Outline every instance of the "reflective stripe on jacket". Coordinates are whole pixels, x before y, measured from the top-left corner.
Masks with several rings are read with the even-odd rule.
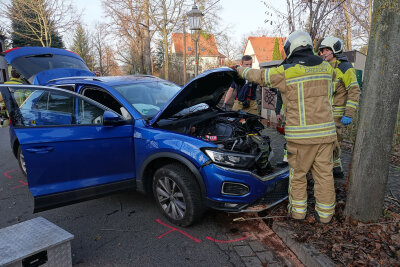
[[[23,84],[23,81],[19,79],[15,78],[12,78],[8,81],[4,82],[4,84]]]
[[[335,117],[340,117],[344,115],[348,117],[353,117],[359,102],[360,90],[359,84],[358,84],[355,70],[350,62],[344,61],[335,60],[330,63],[335,69],[336,78],[334,82],[335,86],[335,93],[333,98],[334,114]]]
[[[333,118],[332,106],[333,82],[335,75],[334,70],[328,62],[323,61],[321,64],[313,66],[306,66],[299,64],[285,64],[278,67],[259,70],[248,68],[238,68],[239,76],[249,81],[271,88],[277,88],[281,93],[283,103],[285,107],[284,113],[286,117],[285,136],[287,140],[293,142],[301,144],[316,144],[329,143],[336,140],[336,130]]]

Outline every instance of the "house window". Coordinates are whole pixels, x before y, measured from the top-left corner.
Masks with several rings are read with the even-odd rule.
[[[188,47],[188,51],[191,51],[191,47],[189,45]]]

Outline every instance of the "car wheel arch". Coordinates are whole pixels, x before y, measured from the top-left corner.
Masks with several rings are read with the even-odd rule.
[[[174,162],[178,163],[187,168],[194,176],[201,191],[201,195],[204,196],[206,195],[206,187],[202,176],[200,172],[191,161],[184,157],[180,155],[170,152],[160,152],[152,155],[145,160],[139,172],[138,181],[137,179],[138,190],[148,193],[152,193],[152,179],[154,174],[157,169],[165,165],[170,164]]]
[[[15,157],[17,157],[18,151],[18,147],[19,149],[20,144],[18,140],[19,139],[15,139],[14,143],[13,144],[13,148],[12,146],[13,150],[13,153]]]

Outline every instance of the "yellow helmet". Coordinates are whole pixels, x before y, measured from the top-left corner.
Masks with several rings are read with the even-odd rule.
[[[288,58],[296,51],[309,46],[311,49],[312,47],[312,40],[310,36],[307,32],[301,31],[295,31],[289,35],[284,44],[284,50],[287,57]]]

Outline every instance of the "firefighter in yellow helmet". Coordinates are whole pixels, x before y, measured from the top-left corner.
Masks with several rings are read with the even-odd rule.
[[[320,222],[329,223],[334,213],[336,200],[332,170],[333,166],[332,157],[334,144],[337,140],[331,105],[331,98],[335,73],[330,64],[313,53],[311,38],[308,33],[301,31],[295,31],[289,35],[284,44],[284,50],[287,57],[284,63],[278,67],[259,70],[241,67],[237,68],[239,78],[271,88],[276,88],[281,92],[286,120],[285,135],[287,142],[288,160],[290,169],[289,174],[289,203],[288,208],[290,216],[295,219],[305,219],[307,210],[307,183],[306,174],[311,169],[315,183],[314,189],[316,217]]]
[[[343,171],[340,157],[341,151],[339,142],[342,141],[342,132],[343,126],[352,123],[352,119],[359,102],[360,90],[359,85],[357,81],[355,69],[343,53],[343,43],[339,38],[333,37],[326,37],[321,43],[319,47],[319,54],[327,61],[328,61],[335,70],[336,78],[334,82],[335,88],[333,100],[333,114],[337,132],[338,141],[335,146],[334,153],[334,163],[333,174],[335,178],[343,178]]]
[[[22,80],[22,76],[16,69],[12,68],[11,71],[11,79],[3,84],[8,84],[15,85],[24,84],[24,81]],[[20,107],[21,103],[22,104],[29,95],[31,91],[29,90],[20,90],[14,94],[15,99]]]
[[[3,98],[2,97],[0,93],[0,126],[4,126],[8,120],[8,116],[4,102]],[[5,82],[4,84],[23,84],[23,81],[21,80],[21,76],[13,67],[11,70],[11,78],[10,80]]]
[[[23,84],[22,77],[20,73],[18,73],[18,71],[16,69],[12,68],[11,71],[11,78],[10,80],[5,82],[4,84]]]

